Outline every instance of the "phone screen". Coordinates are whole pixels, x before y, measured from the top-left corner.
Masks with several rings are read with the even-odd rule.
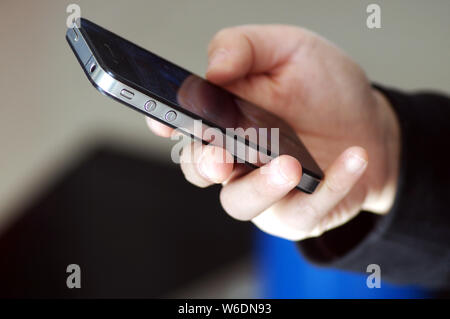
[[[158,99],[178,109],[186,111],[222,130],[241,128],[245,131],[249,128],[265,128],[267,135],[267,148],[270,153],[271,143],[271,128],[278,128],[279,132],[278,150],[279,155],[288,154],[297,158],[305,169],[312,175],[320,179],[323,174],[296,134],[287,123],[271,113],[261,108],[241,99],[225,90],[182,68],[85,19],[81,19],[81,28],[86,34],[94,50],[113,77],[118,76],[149,92]]]

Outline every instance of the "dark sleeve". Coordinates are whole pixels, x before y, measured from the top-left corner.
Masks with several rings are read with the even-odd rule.
[[[340,227],[325,233],[321,237],[308,239],[298,242],[299,249],[309,261],[319,265],[357,272],[365,272],[368,264],[378,264],[381,269],[381,278],[390,282],[404,284],[414,284],[436,289],[450,289],[450,101],[449,97],[432,93],[405,94],[397,91],[376,86],[390,101],[399,120],[401,133],[401,152],[398,189],[393,207],[387,215],[380,216],[363,211],[354,219]]]

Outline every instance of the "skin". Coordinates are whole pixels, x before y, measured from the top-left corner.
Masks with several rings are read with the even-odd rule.
[[[216,147],[193,144],[191,148],[183,152],[181,167],[187,180],[201,188],[216,183],[224,184],[220,196],[221,205],[230,216],[239,220],[250,220],[265,232],[285,239],[296,240],[317,236],[330,229],[344,224],[363,210],[386,215],[392,206],[396,193],[400,145],[398,121],[387,99],[378,91],[372,88],[363,70],[336,46],[310,31],[298,27],[282,25],[244,25],[221,30],[212,39],[208,49],[209,63],[206,77],[210,81],[257,105],[274,113],[288,122],[302,140],[325,173],[325,178],[314,193],[309,195],[294,189],[300,180],[302,171],[301,164],[292,157],[284,154],[266,165],[269,169],[264,173],[259,169],[250,171],[241,164],[225,163],[216,160],[224,151]],[[147,117],[147,122],[151,130],[160,136],[169,137],[173,130]],[[200,154],[192,161],[186,160],[196,148],[202,148]]]

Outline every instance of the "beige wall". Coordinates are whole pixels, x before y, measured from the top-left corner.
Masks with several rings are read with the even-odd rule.
[[[123,1],[34,1],[2,0],[0,4],[0,91],[2,95],[0,109],[0,227],[10,216],[10,212],[19,205],[25,205],[32,197],[53,180],[64,167],[83,154],[83,150],[100,137],[108,137],[113,141],[164,160],[169,160],[170,143],[154,136],[146,130],[142,116],[102,96],[89,84],[64,39],[66,16],[66,5],[77,2],[82,8],[82,15],[197,73],[203,74],[206,66],[206,46],[211,36],[221,27],[249,23],[288,23],[310,28],[330,39],[343,48],[362,65],[373,80],[407,89],[434,88],[449,92],[450,84],[450,1],[399,1],[321,0],[273,1]],[[368,30],[365,25],[367,3],[380,3],[382,10],[382,30]]]

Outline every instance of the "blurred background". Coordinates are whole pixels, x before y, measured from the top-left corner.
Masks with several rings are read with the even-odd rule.
[[[240,24],[261,23],[278,23],[299,25],[316,31],[341,47],[363,67],[373,81],[407,90],[431,89],[449,92],[450,1],[437,1],[286,0],[192,1],[105,1],[44,1],[2,0],[0,4],[1,56],[0,63],[0,155],[0,297],[211,297],[330,298],[427,297],[431,294],[416,287],[400,287],[383,283],[381,289],[368,289],[365,284],[366,276],[315,268],[303,260],[292,243],[263,234],[250,224],[237,222],[227,217],[218,204],[218,187],[199,191],[183,180],[182,175],[170,159],[171,142],[152,135],[147,129],[142,116],[99,94],[87,80],[64,38],[66,29],[66,6],[73,2],[80,6],[82,16],[198,74],[204,74],[207,62],[206,49],[209,39],[221,28]],[[66,266],[73,263],[79,264],[82,272],[82,289],[66,288]],[[381,5],[381,29],[368,29],[366,7],[370,2]]]

